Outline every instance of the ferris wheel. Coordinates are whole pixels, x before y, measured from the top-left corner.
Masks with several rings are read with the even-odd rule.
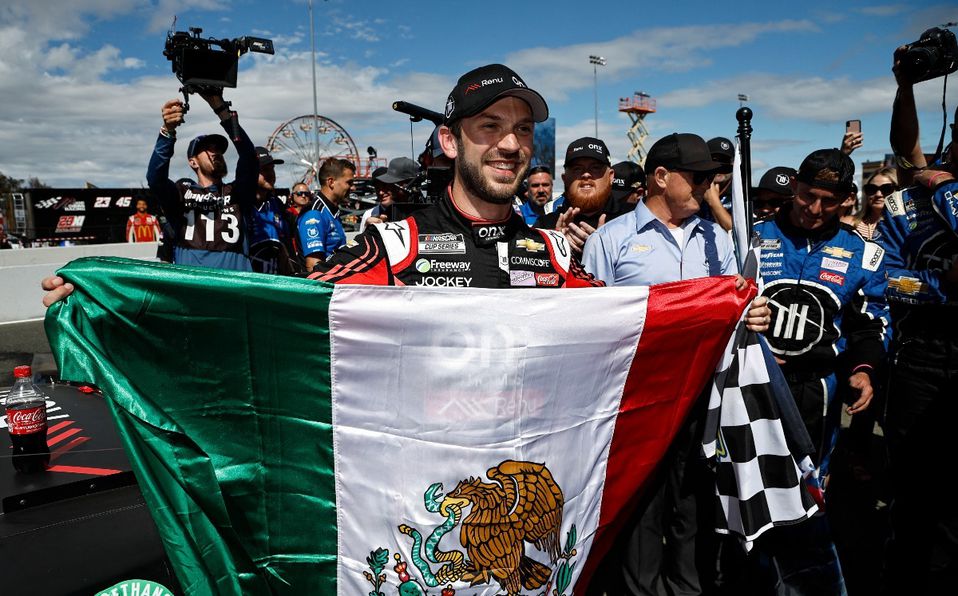
[[[353,140],[347,131],[334,121],[321,115],[302,115],[283,122],[270,136],[266,147],[275,159],[283,159],[285,163],[276,165],[277,185],[292,187],[295,183],[303,182],[311,186],[320,166],[324,160],[333,156],[358,163],[358,150]]]

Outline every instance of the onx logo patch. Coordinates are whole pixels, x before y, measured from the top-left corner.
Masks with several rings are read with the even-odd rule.
[[[824,286],[807,284],[798,285],[792,280],[781,280],[767,285],[764,294],[769,298],[769,306],[772,311],[772,319],[767,337],[772,351],[776,354],[784,356],[796,356],[804,354],[824,340],[830,341],[838,334],[830,315],[826,321],[826,313],[833,313],[837,310],[838,301],[836,296]]]

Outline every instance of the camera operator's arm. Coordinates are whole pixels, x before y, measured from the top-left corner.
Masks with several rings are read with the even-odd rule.
[[[254,202],[259,173],[259,164],[254,145],[243,128],[236,122],[234,127],[233,114],[229,104],[223,99],[220,89],[212,92],[205,92],[199,93],[219,118],[221,124],[237,151],[238,157],[234,187],[232,195],[243,209],[252,208]]]
[[[927,165],[920,143],[919,134],[919,125],[912,83],[901,73],[899,66],[899,53],[904,48],[898,48],[895,53],[895,58],[893,68],[898,86],[898,91],[893,106],[890,130],[890,144],[899,161],[902,166],[899,170],[900,182],[903,187],[911,184],[912,170],[926,167]]]
[[[174,150],[176,135],[175,129],[184,121],[183,103],[177,98],[166,102],[161,109],[161,114],[163,122],[152,154],[150,159],[146,176],[149,188],[159,201],[164,213],[169,217],[174,216],[180,211],[177,193],[174,184],[169,178],[169,169]]]

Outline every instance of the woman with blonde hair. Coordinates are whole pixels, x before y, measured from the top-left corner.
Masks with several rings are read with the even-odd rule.
[[[850,223],[866,240],[873,240],[878,223],[881,221],[886,197],[898,190],[898,175],[895,167],[884,167],[870,176],[863,186],[863,198],[861,207],[853,214]]]

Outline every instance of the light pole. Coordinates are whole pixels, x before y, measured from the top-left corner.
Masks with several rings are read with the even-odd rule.
[[[310,24],[311,56],[312,78],[313,100],[313,128],[315,135],[315,158],[318,163],[320,147],[319,134],[318,111],[317,89],[316,82],[316,55],[314,31],[314,24],[312,0],[308,1],[308,9]],[[318,170],[319,164],[313,164],[314,170]]]
[[[593,65],[594,73],[594,111],[595,133],[595,137],[598,138],[598,109],[597,86],[597,66],[600,65],[604,66],[607,64],[607,60],[603,56],[589,55],[589,62]]]

